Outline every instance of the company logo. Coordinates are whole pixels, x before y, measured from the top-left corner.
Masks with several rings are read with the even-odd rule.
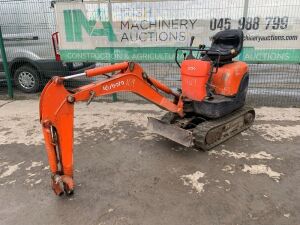
[[[105,85],[101,88],[105,91],[108,91],[114,89],[118,87],[126,85],[125,84],[125,82],[124,81],[121,81],[107,85]]]
[[[73,10],[65,10],[63,11],[65,27],[66,39],[67,42],[83,42],[83,28],[90,37],[96,36],[103,37],[106,36],[110,42],[114,42],[118,40],[117,39],[112,27],[111,23],[109,22],[107,14],[105,10],[97,9],[95,13],[93,13],[88,19],[85,15],[80,9]],[[100,28],[102,23],[102,28]]]
[[[187,70],[191,71],[195,71],[196,69],[197,68],[193,66],[189,66],[188,68],[187,66]]]

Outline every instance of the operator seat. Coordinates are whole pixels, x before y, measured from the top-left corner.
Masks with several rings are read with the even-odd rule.
[[[227,30],[221,31],[214,35],[212,39],[212,44],[210,48],[207,53],[206,53],[211,60],[214,61],[218,59],[218,54],[215,53],[215,51],[219,51],[220,53],[220,64],[225,64],[231,62],[233,58],[237,56],[241,51],[243,47],[243,42],[244,38],[243,31],[238,29],[234,29],[230,30]]]

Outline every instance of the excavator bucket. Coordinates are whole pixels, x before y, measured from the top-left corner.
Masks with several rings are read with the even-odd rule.
[[[186,130],[179,127],[151,117],[148,117],[148,127],[152,132],[160,135],[180,144],[184,146],[189,147],[193,146],[193,136],[191,131]]]

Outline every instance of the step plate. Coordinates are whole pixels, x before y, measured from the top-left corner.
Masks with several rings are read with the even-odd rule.
[[[193,146],[193,134],[191,131],[183,129],[179,127],[162,121],[151,117],[148,117],[148,129],[149,129],[154,133],[158,134],[171,140],[187,147],[189,147]]]

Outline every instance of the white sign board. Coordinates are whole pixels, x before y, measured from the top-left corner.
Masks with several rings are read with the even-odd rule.
[[[201,0],[190,0],[186,1],[137,1],[109,3],[105,2],[63,3],[57,3],[55,9],[57,21],[57,30],[60,34],[60,51],[62,59],[68,61],[104,61],[109,62],[126,60],[150,62],[174,62],[175,48],[187,46],[192,35],[196,37],[194,45],[205,44],[210,45],[212,36],[220,30],[233,29],[242,29],[244,33],[244,51],[241,57],[242,60],[253,62],[279,62],[288,63],[300,61],[300,46],[299,37],[300,31],[299,12],[288,6],[286,2],[294,0],[286,0],[283,6],[273,1],[271,5],[269,0],[263,1],[253,0],[246,11],[244,7],[244,0],[211,1]]]

